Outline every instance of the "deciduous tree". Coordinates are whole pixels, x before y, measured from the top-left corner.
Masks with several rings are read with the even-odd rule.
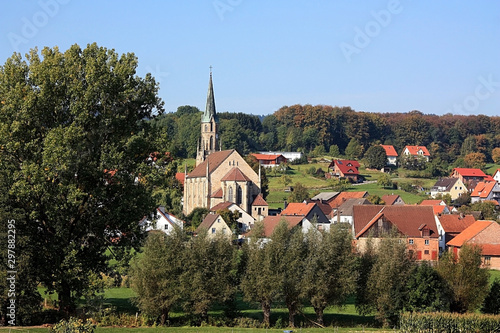
[[[385,149],[382,146],[378,145],[373,145],[367,150],[364,156],[364,158],[366,162],[366,167],[368,168],[372,168],[380,170],[381,169],[385,167],[387,163],[387,158]]]

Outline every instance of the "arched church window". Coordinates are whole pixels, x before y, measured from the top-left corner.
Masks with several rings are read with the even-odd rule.
[[[240,205],[242,202],[242,190],[241,186],[237,186],[237,191],[236,204]]]
[[[213,136],[210,136],[210,150],[214,149],[213,148]]]
[[[211,122],[210,125],[210,130],[212,133],[213,129],[213,122]]]
[[[229,202],[233,202],[233,188],[230,186],[228,190],[228,200]]]

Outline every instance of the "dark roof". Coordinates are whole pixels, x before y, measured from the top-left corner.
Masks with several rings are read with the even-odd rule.
[[[209,213],[204,219],[195,231],[195,233],[199,233],[203,230],[209,230],[213,223],[219,218],[220,218],[225,222],[222,217],[218,214]]]
[[[371,205],[371,202],[364,198],[350,198],[352,199],[348,199],[338,207],[337,213],[340,213],[340,216],[352,216],[353,212],[353,206],[356,205]]]
[[[209,173],[211,173],[223,163],[235,150],[225,150],[223,151],[217,151],[212,153],[208,155],[206,159],[195,168],[192,172],[187,175],[187,178],[202,177],[206,177],[207,162],[209,167]]]
[[[437,181],[434,185],[432,189],[438,190],[436,189],[443,187],[445,188],[444,192],[449,192],[453,187],[458,180],[458,178],[450,177],[448,178],[442,178]]]
[[[435,220],[432,206],[400,205],[391,206],[369,205],[357,205],[353,207],[354,228],[356,237],[362,236],[364,232],[368,230],[367,226],[383,216],[395,226],[403,234],[409,237],[422,237],[419,229],[422,225],[426,225],[430,229],[430,238],[435,238],[439,237]]]

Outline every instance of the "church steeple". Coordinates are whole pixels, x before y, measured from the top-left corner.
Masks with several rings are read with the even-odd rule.
[[[212,68],[210,65],[210,75],[206,106],[205,111],[201,118],[201,133],[200,146],[198,147],[196,165],[198,165],[204,161],[208,155],[220,149],[218,134],[219,119],[216,112],[215,101],[212,78]]]
[[[213,88],[212,76],[211,65],[210,67],[210,74],[209,85],[207,95],[207,99],[205,111],[202,117],[202,123],[205,122],[209,122],[213,119],[216,123],[219,123],[218,117],[216,112],[215,101],[214,93]]]

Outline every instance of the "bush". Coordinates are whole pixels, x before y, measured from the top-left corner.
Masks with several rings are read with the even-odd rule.
[[[95,324],[88,318],[85,322],[81,319],[71,318],[68,320],[62,320],[55,325],[51,328],[50,332],[63,333],[90,333],[94,332],[95,328]]]

